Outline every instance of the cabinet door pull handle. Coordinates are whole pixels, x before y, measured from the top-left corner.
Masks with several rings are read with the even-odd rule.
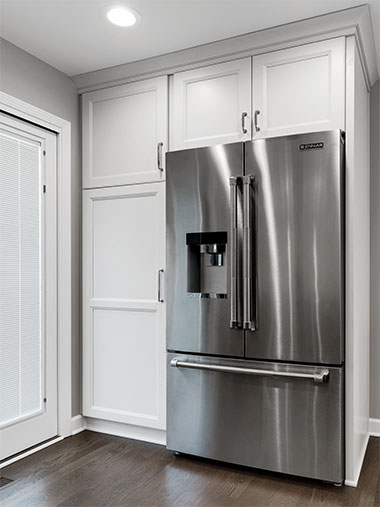
[[[157,145],[157,162],[158,170],[160,170],[162,172],[164,170],[162,166],[162,161],[163,143],[161,142],[160,141]]]
[[[260,110],[255,110],[254,115],[254,127],[256,132],[258,132],[260,131],[260,127],[258,125],[258,115],[260,114]]]
[[[248,115],[248,113],[246,112],[242,112],[241,117],[241,126],[242,132],[243,134],[247,134],[248,131],[246,127],[245,129],[245,120]]]
[[[164,272],[163,268],[158,271],[158,302],[163,303],[164,301],[163,297],[162,299],[161,281],[161,274],[165,273]]]

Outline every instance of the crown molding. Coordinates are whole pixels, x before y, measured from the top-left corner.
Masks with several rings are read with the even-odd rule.
[[[368,87],[372,86],[379,78],[379,72],[369,6],[361,6],[266,29],[154,57],[83,74],[72,77],[79,93],[83,93],[108,87],[160,76],[213,64],[309,43],[344,36],[354,36],[358,47]]]

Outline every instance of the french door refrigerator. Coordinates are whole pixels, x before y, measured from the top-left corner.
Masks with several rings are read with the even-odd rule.
[[[167,447],[175,451],[253,467],[340,483],[344,481],[344,141],[342,132],[335,130],[172,152],[167,154],[167,270],[166,285],[168,370]]]

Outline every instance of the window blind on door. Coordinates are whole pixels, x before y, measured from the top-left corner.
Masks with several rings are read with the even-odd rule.
[[[5,426],[26,418],[41,411],[43,378],[42,372],[43,354],[42,329],[42,247],[41,172],[41,144],[5,130],[0,130],[0,426]]]

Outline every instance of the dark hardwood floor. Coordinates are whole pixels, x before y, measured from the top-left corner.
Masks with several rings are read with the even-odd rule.
[[[1,470],[1,475],[15,481],[0,490],[0,505],[5,507],[18,506],[138,506],[271,506],[280,507],[335,506],[380,507],[380,438],[371,437],[367,451],[358,487],[336,487],[315,481],[299,479],[293,477],[259,471],[181,456],[177,457],[161,446],[86,431],[62,441]]]

